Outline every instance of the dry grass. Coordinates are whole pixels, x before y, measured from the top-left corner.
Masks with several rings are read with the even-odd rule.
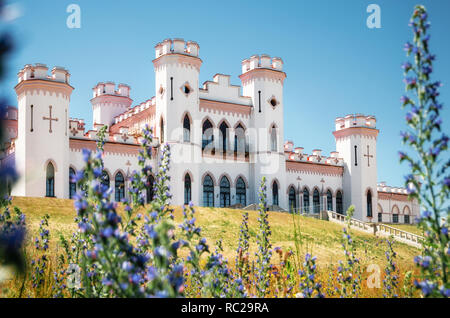
[[[298,254],[302,255],[308,251],[317,257],[317,264],[321,270],[321,276],[326,280],[329,264],[337,265],[338,260],[343,260],[343,253],[341,245],[342,231],[342,226],[334,223],[301,216],[295,216],[296,220],[291,214],[276,212],[269,212],[269,222],[272,230],[271,241],[273,247],[278,246],[285,250],[291,247],[295,252],[294,221],[299,226],[301,249]],[[12,204],[18,207],[25,213],[29,230],[27,250],[28,256],[33,256],[34,252],[30,242],[36,235],[41,218],[46,214],[50,215],[49,225],[51,236],[50,248],[53,262],[56,262],[56,257],[61,251],[59,244],[59,237],[62,233],[67,239],[76,228],[74,221],[75,213],[72,200],[15,197]],[[217,240],[222,240],[224,251],[224,256],[229,259],[230,263],[234,263],[235,251],[237,247],[239,230],[242,218],[242,211],[231,209],[208,208],[198,207],[196,211],[197,224],[202,227],[203,236],[207,238],[210,247],[214,246]],[[376,263],[383,269],[386,263],[385,256],[386,245],[382,240],[371,235],[353,230],[353,238],[357,247],[357,252],[364,266]],[[394,248],[398,254],[397,262],[402,272],[414,269],[413,258],[420,250],[398,242]],[[257,221],[258,211],[249,211],[250,252],[253,256],[256,249],[256,235],[258,227]],[[175,221],[180,224],[182,220],[182,211],[180,207],[175,207]],[[380,291],[368,290],[365,297],[379,296]],[[412,226],[408,226],[408,230],[404,226],[400,228],[411,231],[420,231]],[[274,255],[273,262],[278,262]]]

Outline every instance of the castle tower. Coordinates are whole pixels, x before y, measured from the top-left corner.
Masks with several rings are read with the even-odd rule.
[[[13,189],[12,195],[36,197],[53,196],[59,198],[67,198],[69,189],[69,138],[68,127],[70,98],[73,88],[69,83],[70,73],[62,67],[54,67],[48,76],[48,67],[42,63],[35,65],[26,65],[18,74],[18,83],[15,87],[18,100],[18,138],[16,142],[16,151],[15,155],[16,165],[20,178]]]
[[[275,204],[272,193],[273,181],[278,182],[278,205],[283,208],[287,209],[285,182],[285,160],[283,146],[284,132],[283,109],[283,85],[286,75],[282,70],[283,63],[281,59],[276,57],[272,58],[266,55],[259,56],[255,55],[242,62],[242,73],[240,77],[243,89],[243,95],[251,97],[253,102],[252,125],[255,129],[255,133],[250,138],[250,151],[251,155],[250,160],[252,166],[250,178],[251,182],[250,188],[255,189],[253,196],[249,199],[257,203],[258,198],[257,194],[262,176],[266,176],[267,180],[268,196],[268,201],[270,205]]]
[[[354,217],[367,222],[376,221],[377,201],[377,160],[376,153],[377,137],[379,132],[376,128],[376,120],[374,116],[366,116],[358,114],[335,119],[336,129],[333,133],[336,141],[336,149],[344,160],[343,193],[344,212],[352,203],[355,207]]]
[[[184,202],[184,190],[183,178],[188,170],[193,176],[199,175],[199,166],[201,162],[201,128],[199,122],[199,74],[202,61],[199,57],[199,45],[195,42],[190,41],[186,42],[182,39],[167,39],[155,46],[155,57],[153,61],[155,72],[155,81],[156,103],[154,135],[163,143],[168,143],[171,147],[171,159],[173,163],[170,171],[173,194],[173,202]],[[192,200],[196,205],[201,204],[200,195],[200,180],[194,179],[192,183]],[[183,135],[183,118],[188,114],[190,121],[190,139],[186,142]]]
[[[117,91],[115,88],[115,83],[111,82],[104,83],[98,83],[93,89],[93,97],[91,100],[93,111],[93,124],[106,125],[111,126],[114,122],[114,118],[128,110],[132,103],[132,99],[129,98],[130,88],[127,84],[119,84]]]

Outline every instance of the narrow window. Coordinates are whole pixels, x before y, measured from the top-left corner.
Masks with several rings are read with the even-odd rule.
[[[213,207],[214,205],[214,185],[212,179],[208,174],[204,179],[203,186],[203,202],[205,207]]]
[[[240,176],[236,183],[236,203],[242,205],[244,208],[246,205],[246,186],[244,181]]]
[[[327,193],[327,210],[329,211],[333,211],[333,205],[332,194],[330,190],[328,190]]]
[[[318,189],[314,189],[313,196],[313,210],[316,214],[320,213],[320,195]]]
[[[354,146],[355,154],[355,166],[357,166],[357,146]]]
[[[190,134],[191,136],[190,131],[191,127],[190,123],[190,119],[189,119],[188,115],[185,115],[183,122],[183,141],[186,142],[190,142],[191,139]]]
[[[146,196],[147,204],[151,202],[153,202],[152,201],[154,197],[154,191],[155,181],[153,176],[151,174],[148,178],[146,186]]]
[[[207,120],[203,123],[202,132],[202,150],[205,150],[206,148],[214,150],[213,142],[214,143],[213,127],[210,121],[208,120]]]
[[[371,217],[370,218],[373,216],[372,209],[372,195],[370,189],[367,194],[367,217]]]
[[[173,77],[170,78],[171,82],[171,100],[173,100]]]
[[[278,147],[277,146],[277,134],[275,125],[273,125],[271,131],[271,151],[276,152]]]
[[[31,117],[31,127],[30,132],[33,132],[34,131],[33,124],[34,109],[34,105],[32,105],[30,106],[31,110],[31,115],[30,113]]]
[[[309,213],[309,208],[310,204],[309,197],[309,190],[306,188],[304,188],[303,193],[303,207],[304,213]]]
[[[258,91],[259,99],[259,113],[261,113],[261,91]]]
[[[115,180],[115,201],[117,202],[121,202],[125,195],[125,181],[122,173],[120,172],[119,171],[116,175]]]
[[[225,122],[222,122],[222,123],[219,128],[220,134],[220,143],[221,141],[220,149],[221,149],[223,154],[225,155],[228,149],[228,132],[229,128]]]
[[[382,223],[382,213],[378,213],[378,222],[381,223]]]
[[[295,213],[297,209],[296,204],[296,198],[295,189],[292,185],[289,190],[289,211],[293,213]]]
[[[227,177],[223,176],[220,182],[220,207],[226,207],[230,206],[230,183]]]
[[[186,205],[190,203],[191,199],[191,179],[189,174],[186,174],[184,180],[184,204]]]
[[[279,205],[279,195],[278,193],[279,191],[277,182],[273,182],[272,189],[272,199],[274,207]]]
[[[55,184],[54,167],[52,163],[50,163],[47,165],[46,176],[46,197],[55,197]]]
[[[76,192],[76,184],[74,179],[76,174],[74,169],[72,168],[70,168],[69,171],[69,198],[72,199],[73,199]]]
[[[339,190],[336,195],[336,212],[340,214],[343,214],[343,199],[342,194]]]

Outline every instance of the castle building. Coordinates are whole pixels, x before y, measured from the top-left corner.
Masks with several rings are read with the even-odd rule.
[[[104,158],[105,172],[102,181],[112,188],[115,200],[119,201],[125,197],[128,179],[132,171],[138,169],[138,152],[140,148],[140,131],[146,125],[152,128],[154,137],[152,166],[157,167],[162,143],[171,145],[171,174],[172,204],[181,205],[191,201],[198,206],[229,207],[250,207],[257,203],[260,179],[265,175],[268,185],[268,198],[271,208],[312,214],[327,210],[344,213],[352,203],[355,207],[355,218],[369,222],[413,223],[420,211],[417,202],[409,201],[405,188],[393,188],[377,182],[377,138],[376,117],[359,114],[336,118],[334,133],[337,149],[326,156],[317,148],[309,155],[290,141],[283,143],[284,127],[283,85],[286,78],[281,58],[255,55],[242,61],[241,86],[231,85],[229,75],[218,74],[199,87],[199,75],[202,64],[197,43],[180,39],[168,39],[156,45],[154,63],[156,96],[133,106],[129,85],[110,82],[98,83],[93,89],[92,107],[93,113],[93,129],[86,131],[84,120],[70,118],[70,101],[72,90],[69,71],[57,66],[48,75],[48,67],[42,64],[26,65],[18,74],[18,83],[15,87],[19,108],[10,107],[5,121],[9,138],[7,150],[2,156],[1,165],[15,165],[20,177],[11,190],[13,196],[72,198],[77,188],[70,177],[83,167],[82,148],[95,150],[98,130],[105,125],[109,126]],[[146,194],[148,201],[153,197],[153,188],[149,187]]]

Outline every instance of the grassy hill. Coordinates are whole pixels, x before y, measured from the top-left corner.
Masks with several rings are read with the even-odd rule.
[[[28,225],[30,229],[29,240],[36,235],[40,220],[47,212],[50,216],[49,225],[51,233],[51,248],[59,249],[57,244],[59,235],[62,234],[68,238],[77,227],[73,220],[76,214],[71,200],[39,198],[29,198],[15,197],[12,204],[19,207],[26,216]],[[326,221],[300,216],[295,216],[295,223],[300,234],[301,249],[300,253],[309,252],[318,257],[318,265],[336,264],[338,260],[343,259],[343,252],[341,246],[342,226]],[[231,209],[209,208],[198,207],[196,211],[197,224],[202,227],[203,236],[207,238],[210,247],[214,246],[216,241],[221,239],[223,243],[224,253],[230,262],[234,262],[242,211]],[[295,249],[294,216],[288,213],[270,212],[269,220],[272,231],[271,242],[274,247],[278,246],[284,249],[289,248]],[[358,256],[367,264],[374,263],[385,264],[385,257],[386,245],[382,240],[371,235],[353,230],[353,238],[356,243]],[[401,268],[413,268],[413,258],[420,252],[416,248],[400,243],[396,243],[395,249],[398,254],[398,263]],[[249,211],[249,226],[251,237],[250,244],[252,254],[256,251],[256,238],[258,211]],[[175,222],[180,223],[182,219],[180,207],[175,207]]]

